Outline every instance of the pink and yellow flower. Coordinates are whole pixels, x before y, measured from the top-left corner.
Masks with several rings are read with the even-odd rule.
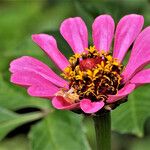
[[[107,109],[108,110],[119,104],[125,98],[135,89],[139,86],[146,83],[150,83],[150,69],[143,69],[150,61],[150,27],[145,28],[141,33],[144,21],[142,15],[131,14],[123,17],[119,22],[115,31],[115,24],[113,18],[109,15],[101,15],[97,17],[92,25],[93,46],[88,47],[88,33],[87,28],[83,20],[80,17],[70,18],[63,21],[60,27],[60,33],[68,43],[75,54],[68,60],[59,50],[56,41],[53,36],[45,34],[36,34],[32,35],[32,40],[43,50],[62,72],[64,79],[59,76],[50,68],[45,64],[34,58],[27,55],[12,61],[10,65],[11,78],[11,82],[26,87],[29,95],[43,98],[52,99],[53,106],[58,109],[65,109],[74,111],[78,110],[85,113],[95,113],[101,110]],[[128,63],[125,67],[122,64],[125,55],[132,43],[133,45]],[[114,38],[113,54],[112,56],[110,51],[113,38]]]

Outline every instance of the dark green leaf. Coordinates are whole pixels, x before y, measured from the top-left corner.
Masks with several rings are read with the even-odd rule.
[[[76,114],[70,112],[62,111],[56,111],[54,112],[49,114],[43,121],[32,127],[31,131],[29,135],[31,142],[32,146],[32,150],[78,150],[89,150],[92,148],[90,148],[86,138],[85,135],[83,127],[81,122],[82,120],[82,118]]]
[[[129,97],[128,102],[125,103],[120,106],[112,112],[112,125],[113,129],[122,133],[131,133],[136,135],[140,137],[143,136],[143,132],[144,124],[146,120],[150,115],[150,94],[149,96],[150,90],[150,85],[146,85],[144,86],[139,88],[132,93]]]
[[[26,123],[29,122],[39,119],[45,115],[41,112],[37,112],[29,113],[20,115],[16,113],[15,113],[3,108],[0,108],[0,140],[1,140],[11,131],[17,127]]]

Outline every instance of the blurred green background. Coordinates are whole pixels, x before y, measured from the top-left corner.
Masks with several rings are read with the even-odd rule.
[[[89,35],[90,43],[92,43],[91,34],[91,26],[94,19],[98,15],[106,13],[112,15],[116,23],[117,23],[122,16],[132,13],[137,13],[143,15],[145,19],[144,27],[150,25],[150,0],[69,0],[0,0],[0,150],[80,150],[95,150],[94,130],[91,118],[84,118],[83,116],[66,111],[57,111],[52,108],[49,101],[38,98],[34,98],[27,95],[26,90],[17,86],[11,84],[9,80],[10,74],[8,70],[10,61],[18,57],[25,55],[29,55],[35,57],[49,65],[54,70],[59,73],[55,66],[35,44],[31,40],[31,35],[35,33],[47,33],[53,35],[57,40],[59,49],[68,57],[72,54],[71,50],[67,44],[60,35],[59,30],[60,23],[66,18],[76,16],[81,16],[87,24]],[[129,96],[129,101],[122,105],[112,112],[112,128],[113,132],[112,139],[112,150],[150,150],[150,144],[150,85],[138,88],[134,93]]]

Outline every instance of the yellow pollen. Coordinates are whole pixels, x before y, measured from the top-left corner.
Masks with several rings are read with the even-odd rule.
[[[110,53],[103,51],[105,50],[99,51],[94,47],[96,46],[89,46],[91,47],[84,49],[88,52],[84,53],[72,55],[69,60],[70,64],[64,71],[62,75],[64,78],[68,80],[70,84],[69,85],[70,89],[73,89],[73,92],[62,91],[56,94],[61,95],[65,94],[64,96],[72,103],[80,100],[84,98],[88,98],[92,100],[93,101],[98,101],[102,100],[106,102],[108,95],[113,95],[117,93],[121,85],[121,81],[122,79],[121,75],[120,75],[123,69],[123,65],[121,64],[120,63],[118,59],[112,57]]]

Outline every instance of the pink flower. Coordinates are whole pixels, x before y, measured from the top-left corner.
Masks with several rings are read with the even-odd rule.
[[[46,65],[40,61],[29,56],[24,56],[12,61],[10,65],[11,77],[11,82],[26,87],[29,95],[43,98],[52,99],[53,106],[58,109],[65,109],[74,111],[78,110],[85,113],[97,113],[99,110],[108,109],[122,102],[123,99],[135,89],[139,86],[146,83],[150,83],[150,69],[143,69],[150,61],[150,27],[145,28],[141,33],[144,21],[142,15],[131,14],[124,17],[119,22],[116,28],[115,35],[114,33],[115,25],[114,21],[110,15],[101,15],[96,18],[92,26],[93,46],[88,49],[88,34],[86,26],[83,20],[80,17],[70,18],[63,21],[60,27],[60,32],[72,49],[75,54],[68,61],[64,55],[58,49],[56,41],[53,36],[45,34],[36,34],[32,35],[32,39],[49,57],[63,73],[64,79],[59,76]],[[127,65],[123,68],[122,62],[126,53],[133,42],[134,42],[130,57]],[[110,51],[113,38],[114,36],[114,43],[113,54],[112,57]]]

